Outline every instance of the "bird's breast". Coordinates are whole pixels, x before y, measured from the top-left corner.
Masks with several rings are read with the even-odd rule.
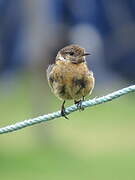
[[[86,64],[87,63],[74,64],[70,62],[68,62],[58,61],[53,70],[54,81],[54,85],[55,87],[53,88],[55,92],[56,95],[62,99],[73,99],[77,100],[83,97],[84,96],[88,95],[93,88],[94,84],[94,80],[93,75],[89,70]]]

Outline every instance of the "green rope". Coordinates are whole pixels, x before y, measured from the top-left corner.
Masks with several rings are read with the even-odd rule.
[[[32,125],[47,121],[53,120],[53,119],[61,117],[61,112],[59,111],[57,112],[56,112],[41,116],[31,119],[22,121],[15,124],[6,126],[2,128],[0,128],[0,134],[8,133],[14,131],[16,131],[20,129],[24,128],[28,126],[32,126]],[[102,97],[92,99],[92,100],[85,101],[82,103],[82,107],[84,108],[96,105],[110,101],[117,98],[121,96],[129,93],[130,92],[134,92],[135,90],[135,85],[134,85],[127,87]],[[78,110],[77,106],[75,105],[66,108],[66,113],[69,114],[73,112]]]

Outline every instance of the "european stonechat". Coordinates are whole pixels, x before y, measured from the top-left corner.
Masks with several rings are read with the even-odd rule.
[[[74,100],[74,102],[77,106],[78,108],[83,109],[81,105],[84,100],[85,96],[90,95],[94,87],[95,81],[95,77],[94,79],[93,73],[88,67],[86,61],[86,56],[91,54],[85,52],[85,49],[77,45],[69,45],[60,50],[57,55],[54,64],[50,65],[49,66],[47,70],[47,78],[52,91],[59,99],[64,100],[61,107],[61,115],[68,119],[65,112],[65,108],[64,105],[66,100]]]

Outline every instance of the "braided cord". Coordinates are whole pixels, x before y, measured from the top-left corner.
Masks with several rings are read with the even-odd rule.
[[[0,134],[8,133],[14,131],[16,131],[23,128],[36,124],[47,121],[53,120],[53,119],[61,117],[61,112],[59,111],[48,114],[40,116],[32,119],[25,120],[21,122],[16,123],[12,125],[10,125],[0,128]],[[94,99],[82,102],[82,107],[85,108],[100,104],[110,101],[124,95],[129,93],[130,92],[134,92],[135,90],[135,85],[133,85],[128,87],[127,87],[114,92],[109,94],[108,95],[97,98],[94,98]],[[75,105],[73,105],[67,108],[66,109],[66,114],[69,114],[73,112],[78,110],[77,106]]]

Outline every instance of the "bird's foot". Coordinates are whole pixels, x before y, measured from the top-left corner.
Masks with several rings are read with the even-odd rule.
[[[67,115],[66,117],[65,106],[64,108],[65,101],[64,101],[61,108],[61,116],[62,116],[66,119],[68,119]]]
[[[79,111],[83,111],[84,110],[84,106],[83,108],[82,105],[83,100],[76,101],[76,99],[74,102],[77,107],[79,110]]]

